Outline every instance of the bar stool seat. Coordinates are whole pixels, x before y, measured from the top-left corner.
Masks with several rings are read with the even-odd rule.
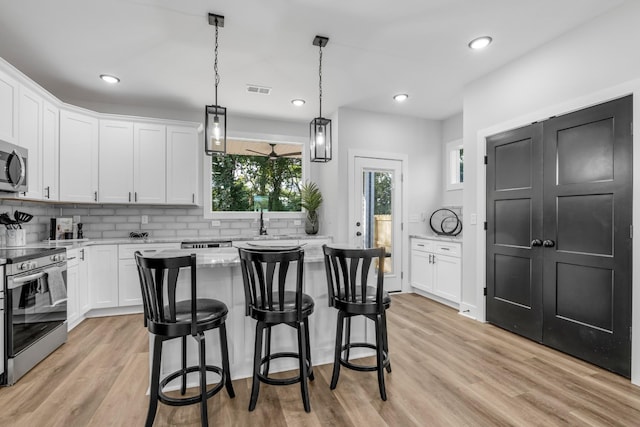
[[[153,351],[150,386],[150,400],[145,426],[151,427],[155,418],[158,402],[174,406],[181,406],[200,403],[201,411],[201,425],[208,426],[207,400],[225,387],[230,397],[235,397],[231,379],[225,321],[228,314],[228,308],[222,301],[204,298],[197,298],[196,257],[194,253],[188,256],[166,258],[144,257],[137,251],[135,257],[139,275],[145,318],[145,324],[153,337]],[[163,342],[180,337],[182,346],[182,367],[160,380],[161,359]],[[183,398],[166,395],[163,390],[171,381],[181,378],[181,395],[185,396],[187,374],[199,372],[200,394]],[[206,364],[205,337],[204,332],[213,329],[219,330],[222,367]],[[190,269],[190,299],[176,301],[176,292],[180,270]],[[194,366],[186,366],[187,352],[186,338],[190,335],[199,343],[199,364]],[[220,376],[220,382],[207,391],[206,372],[212,372]]]

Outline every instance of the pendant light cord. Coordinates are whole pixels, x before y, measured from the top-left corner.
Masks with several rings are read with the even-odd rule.
[[[320,42],[319,49],[319,108],[319,117],[322,118],[322,45]]]
[[[216,17],[215,24],[215,44],[214,57],[215,57],[214,61],[215,83],[215,105],[218,105],[217,97],[218,91],[218,87],[220,80],[218,69],[218,32],[219,30],[217,18]]]

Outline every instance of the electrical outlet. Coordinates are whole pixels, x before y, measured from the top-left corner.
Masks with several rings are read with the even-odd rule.
[[[477,223],[477,213],[476,215],[475,213],[470,215],[470,224],[472,225],[476,225]]]
[[[148,224],[148,216],[146,215],[142,215],[141,218],[141,224]]]
[[[302,221],[300,220],[294,220],[294,226],[300,226],[302,225]]]
[[[221,226],[221,221],[217,220],[212,220],[211,222],[211,226],[213,227],[217,227]]]

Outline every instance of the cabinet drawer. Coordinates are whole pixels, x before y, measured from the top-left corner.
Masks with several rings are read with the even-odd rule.
[[[415,239],[415,238],[411,240],[411,250],[424,251],[433,252],[434,244],[435,242],[427,240],[421,239]]]
[[[460,257],[461,255],[460,245],[456,243],[437,242],[434,246],[434,252],[440,254],[448,255],[456,257]]]
[[[135,251],[140,251],[144,255],[148,255],[153,254],[161,250],[168,249],[176,249],[180,247],[180,243],[166,243],[164,244],[127,244],[119,245],[119,259],[133,259]]]

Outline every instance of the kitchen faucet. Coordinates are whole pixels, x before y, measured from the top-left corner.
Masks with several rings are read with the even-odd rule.
[[[260,212],[260,224],[259,233],[262,237],[262,235],[267,235],[267,230],[265,226],[264,225],[263,214],[263,210],[261,207]]]

